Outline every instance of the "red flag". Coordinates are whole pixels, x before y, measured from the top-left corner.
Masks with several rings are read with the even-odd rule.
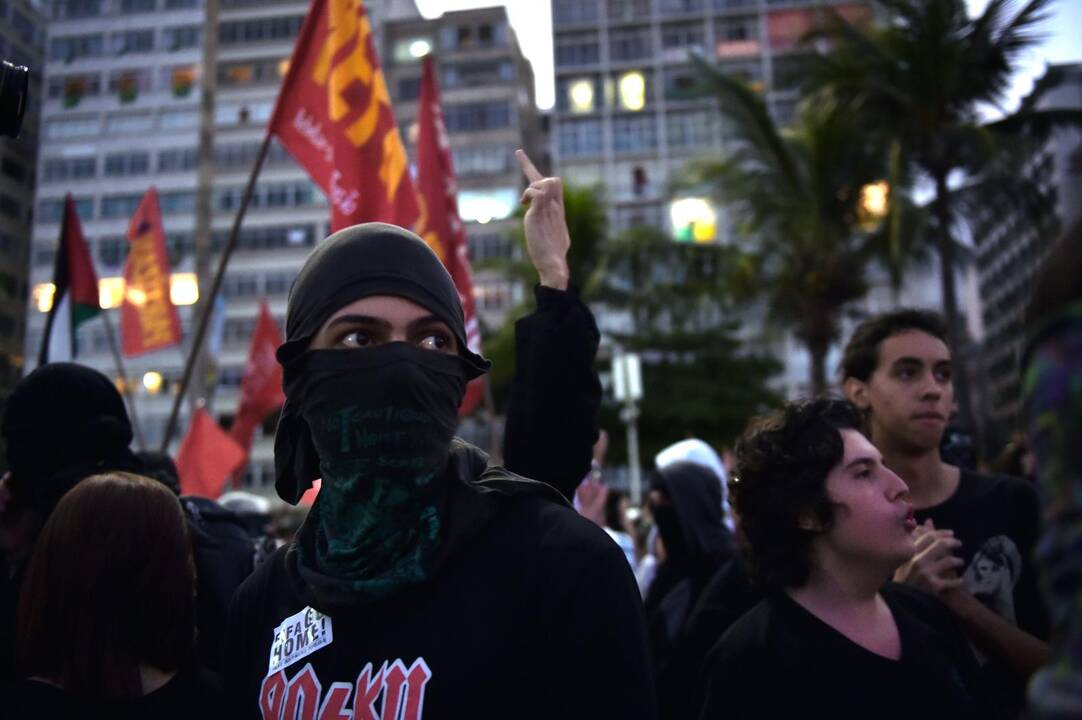
[[[269,128],[326,194],[332,209],[331,231],[362,222],[384,221],[412,229],[419,215],[415,190],[408,168],[409,162],[392,113],[391,102],[374,44],[368,15],[361,0],[313,0],[291,57],[288,73],[283,81]]]
[[[226,479],[239,469],[245,461],[246,453],[230,435],[225,432],[202,407],[195,411],[187,434],[181,443],[176,460],[176,465],[180,481],[182,494],[195,495],[216,499],[221,495]]]
[[[275,357],[275,350],[283,342],[279,328],[269,309],[268,302],[264,299],[261,304],[260,313],[252,336],[248,358],[243,373],[238,407],[230,434],[247,453],[250,449],[255,428],[262,423],[267,414],[281,406],[286,401],[282,388],[282,370]]]
[[[467,342],[471,350],[480,354],[481,335],[476,310],[466,234],[457,209],[457,187],[450,148],[431,57],[427,55],[423,60],[423,68],[418,121],[419,128],[417,150],[417,182],[422,209],[422,217],[419,228],[427,244],[437,252],[455,283],[465,315]],[[462,416],[470,413],[482,397],[484,377],[471,381],[459,410]]]
[[[125,356],[134,356],[178,344],[181,339],[181,327],[178,313],[170,297],[170,270],[156,189],[152,186],[145,195],[130,222],[128,230],[129,252],[124,269],[125,291],[121,311],[122,350]]]

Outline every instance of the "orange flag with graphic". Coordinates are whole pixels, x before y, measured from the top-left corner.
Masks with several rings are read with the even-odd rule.
[[[419,231],[427,244],[437,252],[455,283],[465,316],[467,341],[470,349],[480,355],[481,349],[481,333],[476,311],[466,232],[457,209],[457,186],[449,143],[431,56],[423,58],[423,69],[419,107],[417,151],[417,185],[423,211]],[[459,411],[462,416],[467,415],[476,407],[483,394],[485,377],[470,381]]]
[[[182,494],[199,496],[217,499],[222,493],[226,480],[243,466],[247,454],[233,438],[220,427],[204,408],[199,407],[193,415],[188,432],[181,443],[176,460],[176,464]]]
[[[418,202],[409,169],[409,162],[392,111],[390,98],[375,48],[370,22],[362,0],[312,0],[278,97],[269,128],[326,195],[332,210],[331,231],[362,222],[382,221],[413,229],[419,215]]]
[[[125,288],[121,310],[122,351],[125,356],[135,356],[178,344],[181,339],[181,326],[178,312],[170,297],[170,268],[156,189],[152,186],[146,193],[130,222],[127,235],[129,250],[124,269]]]

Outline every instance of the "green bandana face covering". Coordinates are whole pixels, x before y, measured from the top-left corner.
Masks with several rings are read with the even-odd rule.
[[[298,538],[300,567],[334,581],[350,594],[374,600],[394,594],[399,588],[428,579],[432,560],[441,538],[441,506],[445,490],[442,478],[470,366],[463,358],[396,342],[364,349],[309,351],[285,367],[286,394],[300,400],[300,412],[318,456],[323,485]]]

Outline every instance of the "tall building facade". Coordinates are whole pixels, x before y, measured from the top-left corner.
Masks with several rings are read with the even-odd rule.
[[[178,346],[126,360],[123,374],[115,365],[101,318],[80,325],[77,361],[102,369],[128,391],[147,448],[160,445],[196,323],[195,233],[203,43],[207,25],[203,0],[62,0],[54,3],[48,31],[38,183],[31,258],[32,305],[27,315],[26,348],[31,369],[42,338],[65,192],[72,192],[101,284],[103,305],[115,308],[120,302],[120,278],[127,251],[126,227],[148,186],[157,187],[172,268],[172,296],[180,311],[185,340]],[[208,338],[211,359],[206,379],[208,408],[225,427],[232,421],[251,335],[262,299],[282,326],[289,286],[311,248],[328,233],[329,211],[324,195],[277,142],[272,142],[230,263]],[[215,269],[268,122],[288,60],[309,4],[303,0],[219,0],[214,118],[210,269]],[[270,423],[257,434],[246,481],[258,487],[273,484],[273,428]],[[402,0],[366,2],[377,33],[384,17],[416,8]],[[187,426],[190,404],[184,402],[172,449]],[[117,309],[107,310],[117,328]]]
[[[416,126],[421,76],[420,58],[428,52],[433,56],[457,181],[459,211],[466,228],[473,264],[516,257],[522,250],[515,247],[511,233],[519,223],[513,218],[525,180],[512,153],[520,146],[537,159],[542,149],[540,120],[535,104],[533,71],[522,53],[504,7],[493,7],[446,13],[435,19],[416,18],[385,21],[382,55],[397,117],[411,157],[415,157]],[[521,300],[521,287],[502,272],[477,268],[474,274],[475,299],[482,326],[492,330],[503,323],[509,309]]]
[[[1055,243],[1057,229],[1065,229],[1082,220],[1082,131],[1062,130],[1055,133],[1031,158],[1026,169],[1028,177],[1055,197],[1057,223],[1051,228],[1037,228],[1022,212],[1005,220],[1000,214],[988,219],[974,236],[979,283],[981,312],[985,329],[983,360],[987,384],[986,411],[1004,433],[1018,429],[1021,396],[1020,357],[1026,337],[1025,311],[1036,276]],[[1041,109],[1082,108],[1082,64],[1051,66],[1037,83],[1031,96],[1022,101]]]
[[[16,65],[30,68],[27,108],[24,112],[21,132],[17,138],[0,137],[0,405],[22,373],[24,358],[23,344],[28,292],[28,270],[38,143],[42,84],[43,51],[45,39],[45,19],[37,4],[21,0],[0,1],[0,59]]]

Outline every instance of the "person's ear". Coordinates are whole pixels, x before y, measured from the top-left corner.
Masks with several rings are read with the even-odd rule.
[[[802,511],[797,518],[797,525],[800,530],[816,533],[820,532],[824,529],[822,524],[814,512],[809,508]]]
[[[868,384],[854,377],[847,377],[843,383],[843,389],[846,396],[849,401],[860,410],[864,411],[869,409],[870,403],[868,396]]]

